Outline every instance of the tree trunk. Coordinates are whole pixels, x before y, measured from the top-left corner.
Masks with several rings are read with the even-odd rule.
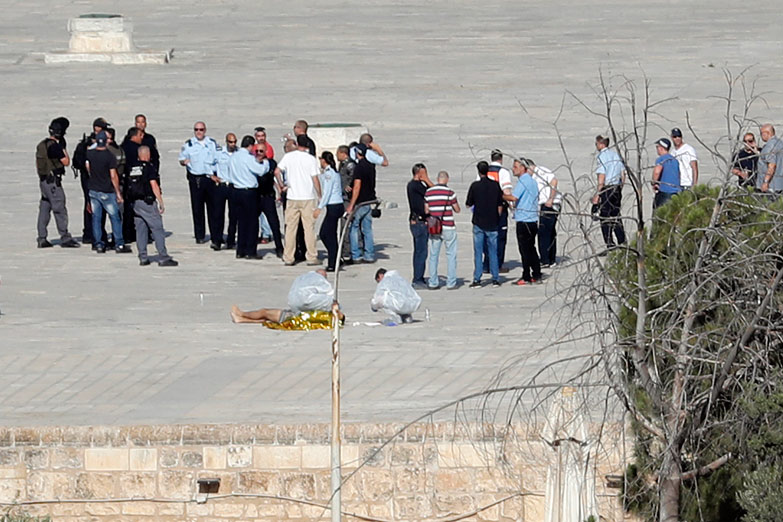
[[[659,503],[660,507],[659,518],[659,522],[679,522],[679,516],[680,491],[681,479],[681,465],[679,459],[669,449],[665,454],[660,476],[659,487]]]

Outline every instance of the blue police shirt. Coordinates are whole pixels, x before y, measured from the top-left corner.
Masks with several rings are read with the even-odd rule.
[[[222,148],[218,153],[217,170],[218,176],[224,181],[229,183],[233,183],[233,181],[230,177],[230,174],[228,166],[230,159],[235,152],[229,152],[226,148]]]
[[[322,195],[318,207],[319,209],[323,208],[327,205],[343,203],[342,190],[342,185],[340,175],[331,166],[327,166],[325,170],[318,176],[322,191]]]
[[[195,175],[213,175],[217,170],[218,148],[217,142],[214,139],[207,137],[200,141],[193,137],[186,141],[182,147],[178,158],[180,162],[187,159],[191,162],[186,166],[188,173]]]
[[[538,203],[538,186],[536,182],[529,173],[525,173],[519,177],[518,181],[512,192],[512,194],[517,200],[514,212],[514,219],[518,222],[537,222],[539,206]]]
[[[625,168],[619,154],[613,149],[605,148],[598,152],[596,174],[605,174],[605,186],[619,185],[622,180],[622,172]]]
[[[379,166],[383,164],[384,158],[379,154],[373,150],[368,148],[366,152],[365,159],[371,163]],[[354,162],[358,162],[355,147],[351,147],[349,151],[349,156]]]
[[[677,159],[670,154],[666,153],[658,157],[655,162],[656,166],[661,164],[663,167],[659,181],[659,192],[675,194],[681,192],[679,163]]]
[[[258,187],[258,176],[266,174],[269,170],[269,163],[266,159],[261,163],[257,162],[254,156],[246,149],[242,148],[233,154],[229,161],[229,176],[236,188],[245,189]]]

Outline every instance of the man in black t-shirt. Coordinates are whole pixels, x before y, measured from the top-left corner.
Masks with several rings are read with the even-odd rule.
[[[131,253],[131,248],[124,244],[119,206],[123,201],[117,169],[117,160],[114,154],[107,149],[107,134],[102,130],[96,136],[96,147],[87,151],[86,158],[86,164],[89,175],[88,185],[92,218],[92,228],[94,245],[97,253],[105,253],[106,249],[101,232],[101,218],[104,211],[109,215],[117,253]]]
[[[132,206],[135,226],[138,238],[137,245],[138,253],[141,267],[151,264],[146,251],[150,233],[156,246],[159,256],[158,265],[165,267],[178,266],[178,262],[174,260],[168,255],[165,243],[165,231],[163,227],[162,218],[165,208],[159,182],[160,180],[158,170],[151,161],[150,148],[143,145],[138,148],[138,162],[130,169],[127,193],[129,199],[127,204]]]
[[[350,227],[352,262],[375,263],[374,241],[372,226],[371,205],[360,205],[376,199],[375,189],[376,179],[375,165],[369,162],[365,157],[367,149],[366,145],[360,144],[355,147],[358,161],[354,170],[354,178],[351,199],[346,211],[349,215],[354,213]],[[364,237],[363,256],[359,243],[359,230]]]
[[[266,147],[258,147],[256,150],[256,160],[261,163],[266,159],[269,163],[269,171],[258,178],[258,206],[259,216],[264,215],[271,230],[275,246],[275,250],[277,257],[282,259],[283,255],[283,246],[279,219],[276,204],[275,179],[274,174],[277,164],[275,160],[267,157],[266,152]]]
[[[53,246],[47,239],[47,229],[52,214],[54,214],[57,228],[61,238],[61,247],[69,248],[80,247],[79,243],[73,239],[68,230],[68,218],[65,193],[62,187],[62,178],[65,172],[65,167],[70,166],[70,158],[65,147],[64,138],[67,126],[67,120],[63,118],[57,118],[50,123],[49,130],[49,137],[41,141],[36,148],[36,165],[41,195],[37,225],[37,242],[38,248],[47,248]]]
[[[427,189],[434,184],[430,181],[426,167],[423,163],[416,163],[412,168],[413,177],[406,187],[409,210],[409,225],[413,240],[413,272],[412,285],[428,286],[424,277],[428,252],[429,233],[426,221],[425,196]]]
[[[497,252],[498,226],[503,208],[503,193],[499,184],[488,177],[489,167],[487,161],[480,161],[477,165],[479,180],[472,183],[467,194],[466,207],[473,207],[472,225],[473,223],[474,270],[473,281],[469,287],[474,288],[481,286],[480,280],[483,272],[483,263],[482,256],[486,246],[489,257],[489,266],[492,279],[492,285],[496,287],[500,286],[499,275],[499,262]]]

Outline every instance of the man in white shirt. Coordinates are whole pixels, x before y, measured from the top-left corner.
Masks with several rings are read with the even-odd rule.
[[[287,203],[285,213],[285,242],[283,256],[284,263],[289,266],[294,264],[294,257],[296,242],[296,235],[298,231],[300,218],[304,229],[307,265],[318,265],[315,237],[315,219],[314,214],[317,200],[320,196],[321,189],[318,177],[320,167],[317,159],[309,153],[308,137],[300,134],[297,138],[297,149],[285,154],[275,170],[275,176],[281,191],[285,191],[287,198]],[[286,183],[283,182],[282,172],[286,173]]]
[[[520,158],[536,182],[538,187],[539,218],[538,243],[540,262],[542,267],[547,267],[556,264],[556,254],[557,250],[556,239],[556,225],[561,207],[562,194],[557,190],[558,181],[554,173],[546,167],[538,166],[530,159]]]
[[[678,160],[680,171],[680,184],[683,189],[689,189],[698,183],[699,170],[698,169],[698,161],[695,149],[691,146],[683,142],[681,129],[677,128],[673,128],[671,132],[673,147],[670,153],[674,158]]]

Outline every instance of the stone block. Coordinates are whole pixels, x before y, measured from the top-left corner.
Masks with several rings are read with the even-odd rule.
[[[443,443],[437,445],[438,455],[438,467],[445,468],[484,467],[494,465],[496,459],[494,446],[489,445],[469,444],[459,443],[461,444]]]
[[[118,481],[118,496],[122,497],[139,498],[154,498],[156,495],[156,474],[152,472],[135,472],[131,473],[120,473]]]
[[[32,428],[15,428],[13,436],[15,446],[36,446],[40,445],[40,437],[37,430]]]
[[[167,516],[176,517],[180,520],[185,511],[185,505],[182,503],[159,503],[158,506],[158,516]]]
[[[413,496],[403,496],[394,498],[394,508],[395,518],[399,520],[417,520],[432,517],[433,511],[431,501],[425,495],[415,495]]]
[[[406,468],[404,469],[397,469],[393,470],[395,487],[396,491],[406,494],[425,491],[427,488],[427,474],[425,470],[418,468]]]
[[[524,497],[524,521],[531,520],[531,521],[538,520],[545,520],[545,499],[543,495],[539,496],[528,496]]]
[[[4,478],[0,480],[0,503],[13,503],[24,499],[26,483],[24,479],[10,479]]]
[[[0,426],[0,447],[5,447],[13,445],[13,433],[12,428]]]
[[[276,428],[276,434],[275,439],[276,443],[281,445],[292,444],[296,443],[297,437],[297,427],[290,425],[277,425]]]
[[[49,453],[48,449],[42,448],[33,448],[31,449],[25,449],[24,454],[24,462],[27,469],[36,470],[45,469],[49,467]]]
[[[360,463],[359,459],[360,445],[343,445],[341,449],[341,463],[343,468],[356,468]]]
[[[405,444],[395,444],[391,446],[390,450],[392,466],[410,466],[422,464],[422,453],[420,444]]]
[[[361,446],[361,461],[365,466],[372,467],[380,467],[385,465],[386,448],[379,446]]]
[[[301,447],[293,446],[257,446],[253,448],[253,467],[257,469],[299,469],[301,466]]]
[[[156,504],[151,502],[141,501],[136,501],[134,502],[126,502],[122,503],[122,512],[124,515],[143,516],[154,516],[156,513]]]
[[[434,486],[437,492],[458,492],[469,491],[476,486],[470,473],[463,470],[459,471],[455,470],[444,469],[434,473]]]
[[[109,473],[80,473],[76,476],[75,497],[83,499],[94,499],[111,498],[115,497],[114,476]]]
[[[212,479],[216,478],[220,479],[219,492],[221,494],[227,494],[235,492],[237,480],[236,473],[232,471],[220,470],[204,470],[197,472],[196,479]]]
[[[193,472],[188,471],[162,471],[158,473],[158,496],[167,499],[189,499],[194,496],[196,489]]]
[[[480,510],[477,517],[481,520],[492,521],[497,521],[500,517],[500,504],[495,504],[499,499],[494,496],[484,494],[486,495],[479,495],[476,499],[476,509]]]
[[[275,495],[279,495],[282,491],[280,478],[277,473],[261,471],[242,471],[237,473],[237,480],[236,493],[255,493]]]
[[[321,445],[306,445],[301,448],[302,464],[302,469],[331,469],[331,446]],[[341,452],[341,459],[342,457],[342,450]]]
[[[306,444],[319,445],[330,444],[331,436],[330,425],[321,423],[316,424],[303,424],[298,427],[298,431],[297,440]],[[316,144],[318,146],[317,141]]]
[[[449,493],[437,493],[435,496],[435,505],[439,513],[465,513],[475,510],[475,505],[472,496],[467,494],[453,494]]]
[[[243,516],[245,511],[245,507],[243,504],[235,503],[229,503],[221,502],[214,505],[213,515],[217,517],[234,518],[239,518]]]
[[[190,503],[186,505],[186,513],[187,517],[204,517],[211,516],[214,508],[214,504],[210,503],[202,504],[194,504]]]
[[[157,471],[158,450],[153,448],[131,448],[129,451],[129,469],[132,471]]]
[[[391,470],[380,469],[378,470],[372,470],[361,474],[361,484],[360,493],[363,498],[371,502],[381,502],[389,500],[392,496],[394,488],[394,479]]]
[[[83,450],[76,448],[63,446],[50,448],[50,459],[52,468],[56,470],[59,469],[79,469],[83,467],[84,463],[83,454]]]
[[[229,425],[203,425],[186,425],[182,427],[182,443],[185,445],[222,445],[230,443],[233,428]]]
[[[284,508],[287,518],[292,519],[299,519],[303,516],[301,504],[293,503],[285,503]]]
[[[176,449],[167,448],[163,448],[159,450],[159,463],[162,468],[171,468],[176,467],[179,463],[179,454]]]
[[[252,464],[252,450],[251,446],[230,446],[227,451],[226,459],[229,468],[235,468],[250,467]]]
[[[203,465],[203,457],[200,451],[187,450],[182,452],[180,459],[181,464],[183,467],[194,468],[201,468]]]
[[[24,478],[26,475],[26,471],[19,468],[0,468],[0,479],[5,479]]]
[[[104,517],[108,519],[116,519],[122,512],[122,507],[120,503],[86,503],[84,506],[84,510],[86,514],[98,517]]]
[[[16,448],[4,448],[0,450],[0,466],[5,467],[14,467],[20,463],[20,449]]]
[[[203,466],[206,469],[226,469],[226,463],[227,451],[225,447],[207,446],[202,448]]]
[[[27,497],[31,500],[49,500],[61,498],[72,498],[75,494],[76,489],[75,484],[75,478],[72,474],[57,472],[51,472],[33,471],[28,473],[27,482]]]
[[[313,474],[305,473],[282,474],[283,487],[283,491],[286,496],[299,499],[313,499],[315,496],[315,478]]]
[[[126,448],[87,448],[85,451],[85,469],[89,471],[123,471],[129,469],[129,450]]]
[[[66,503],[64,504],[53,504],[51,507],[51,512],[54,516],[56,520],[61,520],[65,517],[71,516],[78,517],[84,514],[84,509],[83,505]]]
[[[371,504],[368,506],[369,516],[384,519],[390,519],[393,517],[392,510],[392,502],[391,501],[380,504]]]

